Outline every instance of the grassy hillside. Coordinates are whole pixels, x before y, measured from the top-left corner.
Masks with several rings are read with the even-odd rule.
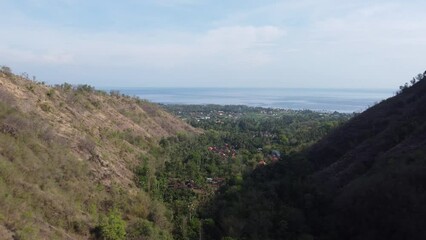
[[[170,228],[167,210],[161,203],[154,200],[134,185],[134,170],[142,161],[151,165],[152,169],[162,164],[161,159],[156,157],[160,138],[175,135],[180,132],[195,133],[193,128],[165,112],[155,105],[145,101],[120,95],[116,92],[107,93],[94,90],[91,86],[84,85],[75,87],[68,84],[49,86],[13,74],[4,67],[0,73],[0,207],[0,236],[4,239],[54,239],[85,239],[102,235],[107,235],[106,230],[109,223],[125,226],[130,234],[144,228],[154,239],[171,237],[168,232]]]

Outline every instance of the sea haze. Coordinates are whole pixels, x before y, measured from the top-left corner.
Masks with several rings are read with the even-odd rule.
[[[317,111],[335,111],[348,113],[355,112],[360,112],[380,101],[393,95],[393,91],[388,89],[307,89],[261,88],[257,89],[249,88],[123,88],[118,90],[126,95],[135,96],[157,103],[170,104],[208,104],[231,105],[244,105],[260,107],[280,108],[287,109],[303,110],[307,109]]]

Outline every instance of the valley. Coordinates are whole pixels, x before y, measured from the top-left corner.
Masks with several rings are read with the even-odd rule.
[[[89,86],[64,84],[51,86],[14,74],[3,67],[0,73],[0,210],[0,235],[5,239],[222,239],[403,239],[424,239],[425,209],[422,204],[425,199],[424,189],[425,151],[425,117],[426,83],[423,77],[401,88],[394,97],[384,100],[362,113],[317,112],[306,110],[289,110],[231,105],[159,105],[114,91],[108,93]]]

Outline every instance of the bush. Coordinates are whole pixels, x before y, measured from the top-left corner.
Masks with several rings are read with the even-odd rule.
[[[101,221],[99,228],[101,236],[102,239],[109,240],[119,240],[126,239],[126,224],[124,220],[122,220],[121,215],[116,209],[112,209],[107,216],[102,218]]]
[[[52,88],[51,90],[50,88],[46,94],[49,98],[53,97],[55,92],[56,91]]]
[[[80,92],[85,92],[92,93],[95,89],[95,88],[89,85],[85,84],[83,85],[78,85],[77,87],[77,91]]]
[[[45,112],[50,112],[52,111],[52,107],[46,102],[42,102],[44,103],[40,103],[39,105],[42,111],[43,110]]]
[[[11,76],[13,75],[11,68],[6,66],[1,66],[0,71],[5,74],[5,75],[10,77]]]
[[[120,96],[120,92],[117,90],[111,90],[110,93],[111,96],[118,97]]]
[[[127,238],[132,240],[133,239],[159,240],[169,240],[173,239],[171,235],[166,231],[165,231],[157,226],[153,223],[147,220],[143,219],[139,219],[130,224],[130,225],[128,229],[128,234]]]
[[[66,83],[60,84],[62,85],[57,85],[57,88],[64,90],[66,92],[70,92],[73,88],[74,87],[70,84],[65,82]]]

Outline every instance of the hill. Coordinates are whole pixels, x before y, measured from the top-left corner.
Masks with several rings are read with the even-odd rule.
[[[118,212],[124,216],[128,226],[144,224],[167,237],[169,227],[166,208],[159,202],[154,200],[135,186],[134,175],[135,167],[144,162],[153,167],[163,164],[155,155],[159,148],[158,142],[161,138],[183,133],[197,133],[198,131],[164,111],[156,105],[143,100],[122,95],[113,91],[109,94],[95,89],[87,85],[73,86],[69,84],[50,86],[15,75],[7,67],[0,70],[0,206],[0,236],[4,239],[70,239],[86,239],[100,234],[102,222]]]
[[[425,239],[426,213],[426,207],[422,204],[426,199],[426,82],[423,77],[420,81],[409,87],[402,90],[399,94],[380,103],[352,119],[329,135],[311,148],[307,156],[314,164],[315,172],[312,179],[320,194],[331,202],[327,206],[326,216],[332,219],[334,223],[331,229],[321,231],[336,232],[340,238],[349,239]]]
[[[380,239],[426,239],[426,208],[424,204],[426,196],[426,81],[423,74],[409,87],[407,83],[398,94],[377,104],[335,128],[319,141],[305,150],[288,154],[277,163],[257,168],[247,177],[241,185],[225,187],[213,202],[211,207],[217,227],[222,235],[236,239],[322,239],[326,240],[351,239],[367,240]]]

